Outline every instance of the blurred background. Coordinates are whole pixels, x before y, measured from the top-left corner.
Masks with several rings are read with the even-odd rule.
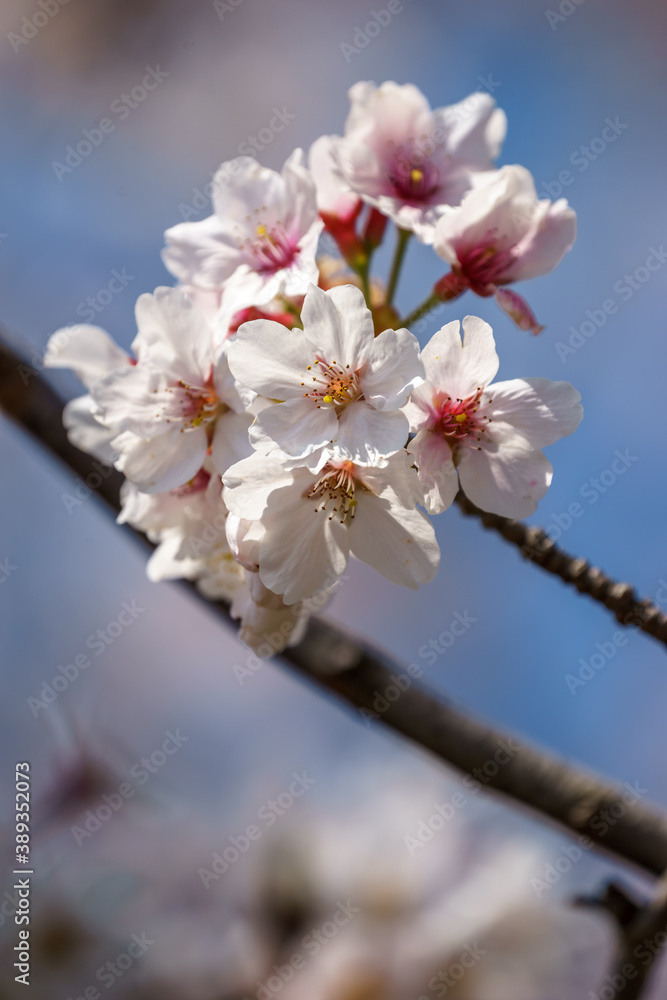
[[[405,841],[461,786],[457,776],[269,663],[241,682],[234,670],[249,654],[203,605],[173,585],[148,583],[143,552],[91,497],[72,503],[77,481],[5,421],[0,421],[0,561],[12,569],[0,581],[2,819],[13,804],[14,761],[30,760],[36,797],[34,842],[35,996],[95,999],[84,989],[185,998],[305,996],[335,1000],[438,996],[432,980],[486,928],[488,952],[456,987],[456,995],[495,1000],[587,997],[605,966],[610,929],[585,911],[562,911],[558,901],[592,893],[616,867],[607,859],[585,855],[541,896],[534,883],[562,854],[567,838],[494,800],[474,795],[422,850]],[[363,28],[386,4],[293,0],[67,0],[4,0],[0,17],[3,200],[0,206],[0,321],[39,369],[46,341],[56,328],[88,318],[128,348],[135,332],[133,309],[137,295],[173,281],[159,260],[164,228],[211,213],[205,187],[219,164],[256,137],[260,162],[277,169],[294,148],[343,129],[349,86],[358,80],[415,82],[435,107],[456,102],[475,90],[490,90],[509,118],[508,137],[499,162],[527,165],[542,197],[567,197],[580,217],[578,242],[556,272],[520,288],[546,329],[538,339],[518,332],[492,301],[466,297],[448,307],[448,320],[472,311],[493,323],[501,358],[500,378],[538,375],[571,381],[582,393],[586,416],[578,432],[549,449],[555,480],[533,521],[551,528],[563,545],[654,598],[667,578],[663,378],[667,265],[648,272],[644,262],[667,241],[665,96],[667,11],[657,0],[566,0],[562,2],[403,0],[374,38]],[[424,669],[427,682],[476,714],[622,783],[639,784],[645,797],[667,808],[665,651],[636,632],[584,686],[567,683],[618,628],[607,613],[521,561],[516,551],[452,509],[436,521],[443,562],[436,581],[420,593],[405,592],[356,562],[326,615]],[[45,684],[90,647],[87,639],[116,620],[125,602],[140,611],[48,707],[35,707]],[[421,301],[442,271],[432,251],[413,245],[401,281],[397,303],[405,311]],[[9,863],[1,875],[0,946],[8,956],[16,940]],[[475,619],[462,637],[430,664],[419,650],[448,628],[457,613]],[[318,948],[301,943],[351,899],[364,906]],[[115,127],[78,164],[66,151],[106,117]],[[134,792],[91,832],[85,819],[129,780]],[[152,69],[160,82],[132,107],[122,102]],[[82,391],[72,376],[57,372],[51,377],[67,396]],[[287,979],[285,962],[302,952],[306,966]],[[3,996],[19,995],[9,961]],[[105,978],[96,975],[120,954],[131,955]],[[628,457],[621,475],[610,471],[618,450]],[[268,128],[278,109],[287,123],[279,133]],[[261,832],[243,851],[249,823]],[[421,336],[423,344],[439,324],[434,318]],[[385,276],[387,247],[375,259]],[[566,517],[575,501],[584,515]]]

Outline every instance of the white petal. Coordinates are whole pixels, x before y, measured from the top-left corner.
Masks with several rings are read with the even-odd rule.
[[[545,274],[554,269],[576,240],[577,220],[575,211],[569,207],[566,199],[561,199],[551,205],[547,202],[540,202],[543,212],[537,224],[517,248],[517,260],[512,269],[512,280],[525,280]]]
[[[562,381],[557,382],[542,378],[527,378],[494,383],[487,392],[492,398],[493,421],[509,424],[535,448],[540,449],[574,432],[583,418],[583,409],[579,402],[581,398],[579,392],[569,383]]]
[[[433,386],[444,390],[454,397],[466,398],[491,382],[500,366],[492,330],[488,323],[474,316],[466,316],[463,321],[463,342],[459,334],[459,322],[455,321],[441,328],[431,339],[422,352],[421,356],[426,370],[427,381]]]
[[[116,454],[111,446],[111,442],[116,432],[112,431],[94,417],[94,405],[90,394],[75,398],[67,403],[63,412],[63,423],[68,432],[68,437],[72,444],[108,464],[113,464]]]
[[[369,359],[360,379],[361,387],[365,397],[377,410],[392,410],[402,407],[407,401],[412,390],[422,383],[424,376],[424,367],[419,357],[419,344],[415,336],[406,329],[395,330],[389,329],[382,332],[373,341]]]
[[[327,511],[314,511],[318,501],[302,496],[314,478],[304,470],[298,470],[303,473],[290,485],[271,492],[262,520],[267,532],[260,544],[259,571],[262,582],[273,592],[282,594],[286,605],[315,596],[332,586],[344,571],[349,554],[348,529],[334,516],[331,521]]]
[[[407,417],[401,412],[397,410],[382,412],[373,408],[363,401],[359,400],[346,406],[338,420],[330,449],[332,453],[361,465],[374,465],[403,448],[408,438],[409,428]]]
[[[321,136],[311,146],[309,154],[309,165],[316,185],[318,206],[321,212],[332,215],[341,220],[350,220],[354,218],[361,204],[359,196],[348,188],[338,174],[333,149],[339,140],[338,136]]]
[[[343,285],[324,291],[312,285],[309,289],[304,301],[301,314],[304,329],[328,363],[349,364],[353,370],[359,369],[368,359],[374,342],[374,330],[372,317],[361,290],[351,285]]]
[[[193,579],[202,568],[201,559],[185,558],[177,558],[182,544],[182,534],[177,528],[168,532],[153,553],[146,566],[146,570],[149,580],[156,582],[167,579]]]
[[[87,387],[116,368],[128,365],[129,357],[104,330],[96,326],[81,324],[60,329],[50,337],[44,356],[44,363],[47,367],[60,368],[71,368],[75,374]]]
[[[416,471],[412,466],[412,459],[408,457],[407,452],[402,449],[394,455],[389,457],[382,466],[374,467],[367,467],[359,471],[359,478],[370,491],[379,496],[383,496],[388,492],[397,497],[402,506],[412,509],[420,501],[420,489]]]
[[[349,530],[351,552],[358,558],[371,566],[387,579],[394,583],[414,589],[433,580],[439,565],[440,553],[432,526],[426,516],[417,509],[410,510],[402,507],[391,493],[381,497],[358,491],[355,495],[358,500],[354,519]]]
[[[185,222],[172,227],[165,232],[166,245],[162,252],[162,259],[167,269],[184,284],[194,284],[204,289],[215,290],[224,286],[242,261],[242,256],[233,236],[220,218],[214,215],[203,220],[195,222]]]
[[[538,502],[545,494],[551,482],[553,473],[552,466],[541,451],[536,450],[523,438],[494,424],[494,434],[500,438],[492,444],[487,442],[482,450],[463,448],[459,462],[458,469],[461,486],[471,501],[483,510],[513,518],[524,518],[535,512]]]
[[[143,440],[126,431],[113,440],[112,445],[121,454],[115,466],[129,478],[140,491],[148,493],[164,492],[182,485],[192,479],[204,462],[207,449],[206,431],[201,426],[188,433],[180,433],[176,427],[155,438]]]
[[[252,449],[249,439],[249,431],[252,420],[251,415],[243,413],[235,413],[230,411],[217,419],[211,445],[211,457],[218,472],[222,475],[234,464],[251,455]]]
[[[286,454],[293,458],[304,458],[326,445],[335,437],[338,425],[333,406],[322,406],[318,408],[313,399],[302,398],[293,399],[267,407],[257,416],[250,432],[250,439],[254,446],[265,452],[272,451],[271,442]]]
[[[167,379],[165,375],[145,365],[137,365],[117,369],[94,384],[91,393],[100,419],[118,431],[128,430],[144,438],[151,438],[169,428],[163,419],[170,415],[176,422],[180,414],[172,411],[175,396],[167,390]]]
[[[453,503],[459,488],[458,475],[452,457],[451,449],[443,436],[428,430],[421,430],[410,443],[407,450],[409,455],[413,457],[419,471],[419,481],[422,492],[422,503],[430,514],[437,514],[443,512]]]
[[[310,339],[297,329],[290,331],[280,324],[269,320],[255,320],[242,324],[235,338],[229,341],[227,355],[230,369],[237,381],[263,396],[273,399],[283,400],[294,397],[303,397],[305,377],[312,378],[307,369],[308,365],[314,366],[316,350]]]
[[[140,362],[147,361],[160,370],[194,385],[202,386],[210,374],[214,357],[213,338],[211,329],[192,302],[180,289],[160,287],[152,294],[142,294],[137,301],[135,310],[138,332],[133,344],[133,349]]]
[[[293,475],[284,468],[282,464],[259,453],[253,453],[250,457],[239,462],[227,470],[223,477],[224,488],[223,498],[228,509],[239,517],[253,521],[261,517],[272,491],[293,482]]]

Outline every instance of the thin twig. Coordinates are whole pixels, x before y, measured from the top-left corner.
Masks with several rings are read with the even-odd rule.
[[[618,622],[628,627],[637,627],[667,646],[667,617],[655,603],[649,599],[639,597],[631,584],[618,582],[614,580],[598,568],[591,566],[585,559],[574,556],[559,548],[543,529],[480,510],[461,491],[455,501],[464,514],[477,517],[485,528],[495,531],[519,550],[522,556],[603,605],[614,614]]]
[[[629,802],[627,792],[472,718],[415,681],[414,670],[321,619],[312,619],[303,642],[281,654],[283,659],[304,678],[346,700],[368,725],[385,724],[479,783],[466,783],[467,788],[492,790],[501,793],[565,827],[570,833],[587,835],[599,848],[657,875],[667,868],[667,815],[637,799]],[[71,446],[62,427],[63,402],[38,372],[21,375],[22,358],[0,343],[0,408],[84,481],[96,482],[95,492],[117,512],[121,477],[112,470],[106,478],[99,476],[91,457]],[[229,608],[225,603],[204,601],[207,608],[229,621]],[[603,811],[610,810],[616,823],[599,823]]]

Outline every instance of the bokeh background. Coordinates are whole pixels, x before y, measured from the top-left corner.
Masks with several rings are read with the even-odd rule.
[[[368,45],[350,53],[356,33],[384,3],[247,0],[217,7],[207,0],[68,0],[29,41],[16,40],[39,6],[29,0],[5,0],[0,17],[3,200],[0,206],[0,321],[37,367],[51,331],[80,319],[91,295],[101,324],[126,348],[134,336],[133,306],[137,295],[173,281],[159,260],[164,228],[209,213],[201,194],[217,166],[268,125],[277,108],[294,117],[259,153],[260,162],[278,169],[292,150],[343,127],[349,85],[361,79],[415,82],[435,106],[456,102],[476,89],[490,89],[510,121],[501,163],[524,163],[533,173],[541,196],[566,196],[579,214],[578,242],[556,272],[520,288],[546,329],[538,339],[518,332],[492,301],[466,298],[449,306],[447,319],[474,311],[495,326],[503,379],[532,374],[571,381],[582,393],[586,414],[579,432],[550,449],[555,481],[533,521],[564,528],[560,542],[653,598],[667,578],[664,386],[667,265],[627,281],[667,239],[665,96],[667,11],[658,1],[582,0],[547,6],[533,0],[407,1]],[[203,605],[177,587],[145,580],[145,553],[118,529],[93,497],[71,507],[75,479],[5,421],[0,420],[0,557],[16,568],[0,586],[2,799],[11,806],[14,760],[30,760],[41,811],[35,842],[44,882],[40,905],[66,906],[90,927],[118,927],[140,899],[144,920],[161,921],[202,885],[196,871],[304,769],[317,780],[283,828],[330,822],[342,841],[356,830],[365,850],[395,852],[407,882],[425,877],[403,842],[458,780],[418,752],[269,663],[241,684],[232,667],[246,663],[247,653]],[[589,683],[572,691],[566,679],[617,631],[610,615],[520,560],[515,551],[452,509],[436,521],[443,562],[437,580],[420,593],[402,591],[356,562],[326,614],[421,667],[430,684],[481,716],[620,782],[640,783],[647,798],[667,807],[666,737],[667,671],[663,649],[635,632]],[[512,890],[535,902],[530,883],[560,851],[565,837],[494,801],[477,798],[428,852],[465,851],[467,871],[477,874],[484,849],[465,830],[514,846],[522,860]],[[109,779],[116,788],[132,764],[161,747],[166,729],[190,737],[133,801],[79,847],[70,831]],[[47,710],[31,711],[28,701],[133,599],[144,611]],[[405,311],[422,299],[441,271],[433,253],[411,245],[397,300]],[[563,897],[593,892],[614,865],[586,855],[552,892]],[[52,166],[104,116],[116,129],[78,167],[58,177]],[[474,617],[474,625],[430,666],[418,650],[449,626],[456,612]],[[235,939],[212,918],[202,923],[209,965],[230,968]],[[111,107],[157,65],[167,76],[124,120]],[[186,978],[171,945],[188,937],[171,926],[150,961]],[[238,899],[247,900],[264,856],[258,849],[237,864]],[[592,482],[611,467],[617,450],[632,456],[626,471],[601,490]],[[618,307],[591,337],[575,333],[610,298]],[[73,970],[43,985],[44,996],[67,996]],[[132,277],[117,295],[104,293],[115,270]],[[73,378],[56,372],[52,379],[69,396],[81,391]],[[607,118],[617,122],[618,137],[599,148]],[[568,526],[563,516],[575,501],[585,512]],[[205,965],[193,942],[192,968]],[[218,885],[219,906],[233,890]],[[387,251],[376,260],[386,274]],[[0,934],[15,933],[8,919]]]

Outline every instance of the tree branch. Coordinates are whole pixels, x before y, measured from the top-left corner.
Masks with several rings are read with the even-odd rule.
[[[667,646],[667,617],[653,601],[639,597],[631,584],[615,581],[598,568],[591,566],[586,560],[571,555],[558,547],[543,529],[480,510],[461,491],[455,501],[464,514],[477,517],[485,528],[496,531],[507,541],[519,549],[523,557],[600,603],[613,613],[620,624],[637,627],[663,644]]]
[[[476,720],[417,683],[407,667],[323,620],[312,619],[303,642],[282,654],[282,658],[305,679],[332,692],[362,713],[367,724],[385,724],[477,782],[465,784],[472,794],[482,788],[499,792],[560,824],[572,833],[587,835],[603,850],[657,875],[667,868],[667,815],[639,801],[628,803],[624,791],[545,753],[517,742],[513,737]],[[62,425],[63,402],[43,377],[0,341],[0,408],[83,480],[100,482],[91,457],[70,445]],[[114,510],[118,510],[121,476],[113,470],[94,490]],[[496,529],[517,537],[530,530],[508,521]],[[612,825],[593,821],[605,809],[613,809],[617,822]],[[228,605],[206,601],[206,606],[229,621]]]

